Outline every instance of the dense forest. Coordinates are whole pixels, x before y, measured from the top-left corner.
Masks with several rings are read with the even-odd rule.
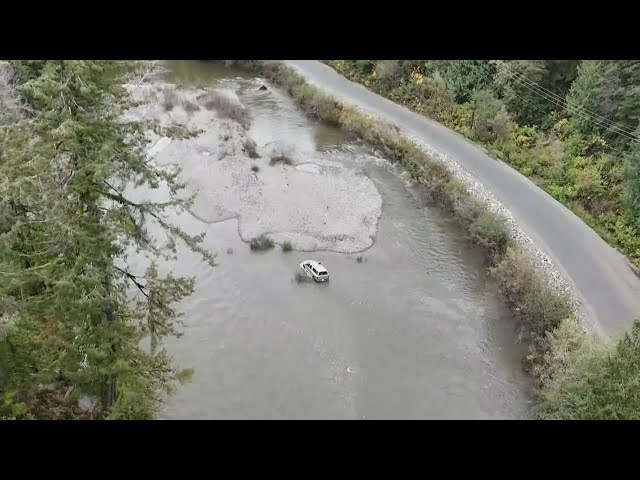
[[[636,267],[640,265],[640,61],[558,60],[495,61],[485,60],[443,61],[408,60],[335,60],[326,62],[342,74],[395,101],[439,121],[470,139],[485,146],[492,154],[516,168],[577,214],[609,243],[627,256]]]
[[[174,255],[176,242],[183,241],[213,264],[213,256],[201,248],[201,237],[191,237],[167,221],[168,208],[186,206],[190,199],[180,195],[181,186],[176,180],[177,173],[154,169],[144,160],[145,129],[153,127],[122,120],[121,113],[129,106],[125,82],[135,77],[138,63],[112,61],[14,61],[0,64],[0,418],[25,419],[64,419],[73,418],[152,419],[164,394],[191,372],[176,370],[161,343],[163,337],[177,334],[180,324],[174,303],[193,292],[193,279],[160,274],[156,261]],[[123,194],[126,185],[133,183],[153,189],[165,184],[175,193],[174,200],[163,203],[136,203]],[[133,249],[151,259],[147,272],[131,270],[125,258]],[[146,228],[152,220],[166,231],[166,244],[150,236]]]

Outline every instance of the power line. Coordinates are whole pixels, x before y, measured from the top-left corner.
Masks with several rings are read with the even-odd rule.
[[[629,133],[636,134],[633,129],[617,123],[607,118],[589,110],[582,106],[558,95],[540,84],[515,71],[505,63],[503,67],[507,72],[519,77],[526,82],[534,86],[538,89],[544,92],[551,97],[558,99],[560,102],[577,109],[583,111],[588,114],[598,118],[607,123],[615,124],[620,128],[627,131]]]
[[[578,110],[571,113],[578,117],[591,122],[607,131],[612,131],[617,134],[632,141],[639,141],[640,137],[636,136],[632,131],[621,125],[614,122],[608,121],[609,125],[599,120],[593,119],[583,112]],[[518,76],[510,76],[521,85],[536,94],[562,108],[568,108],[564,103],[537,90],[535,86],[533,88],[524,82]]]
[[[571,112],[584,120],[590,121],[600,127],[608,131],[613,131],[623,137],[631,141],[640,141],[640,136],[636,136],[635,132],[630,128],[609,120],[597,114],[590,112],[594,116],[603,119],[603,121],[592,119],[587,112],[589,111],[566,100],[557,95],[535,82],[513,71],[505,63],[504,70],[507,75],[532,92],[562,108],[567,108],[567,105],[572,106],[578,110]]]
[[[639,141],[640,139],[631,129],[626,128],[621,125],[614,122],[609,122],[609,125],[598,120],[591,118],[580,110],[571,112],[573,115],[587,121],[589,121],[602,128],[606,131],[611,131],[631,141]],[[547,99],[562,108],[568,108],[565,104],[555,99],[549,97],[543,94],[539,94],[544,98]],[[523,86],[536,93],[540,92],[531,88],[526,84],[516,78],[515,80],[519,82]]]
[[[577,112],[572,113],[583,120],[590,121],[597,126],[602,128],[606,131],[611,131],[632,142],[636,141],[640,141],[640,137],[633,135],[628,135],[627,133],[620,131],[619,127],[615,130],[612,128],[617,126],[616,124],[608,126],[603,124],[584,115]],[[520,82],[521,85],[533,92],[538,93],[534,90],[533,90],[526,85]],[[566,108],[561,103],[553,102],[557,105],[562,108]]]
[[[547,114],[547,112],[532,102],[514,92],[512,92],[514,96],[518,98],[535,109],[542,113]],[[633,154],[629,152],[625,153],[610,145],[605,145],[610,149],[618,154],[620,160],[624,160],[630,157]]]

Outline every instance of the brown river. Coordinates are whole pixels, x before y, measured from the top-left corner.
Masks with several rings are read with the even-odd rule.
[[[234,91],[253,117],[248,134],[260,146],[276,142],[294,146],[297,151],[314,157],[316,163],[334,162],[369,178],[383,201],[371,247],[359,252],[337,253],[327,250],[282,252],[279,247],[256,254],[240,237],[238,216],[219,221],[213,218],[206,199],[215,197],[217,185],[213,170],[189,168],[192,162],[185,163],[185,177],[196,185],[203,199],[195,204],[193,215],[181,214],[175,220],[191,233],[207,232],[205,246],[218,254],[216,268],[207,267],[196,255],[181,250],[179,261],[164,266],[177,272],[196,276],[196,292],[182,304],[184,336],[166,343],[178,366],[195,369],[191,383],[179,387],[160,412],[163,419],[507,419],[530,418],[532,406],[531,385],[520,364],[524,349],[518,344],[515,320],[485,272],[482,254],[439,210],[428,205],[420,188],[406,186],[400,171],[360,143],[349,140],[340,131],[309,120],[283,92],[268,84],[268,92],[257,89],[262,83],[249,74],[201,62],[170,62],[166,81],[185,86],[212,87],[220,84]],[[329,283],[295,282],[294,278],[301,261],[308,259],[320,260],[332,276]],[[305,194],[290,199],[291,209],[306,202]],[[262,162],[261,169],[276,168]]]

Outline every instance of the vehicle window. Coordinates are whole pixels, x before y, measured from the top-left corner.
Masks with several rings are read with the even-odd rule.
[[[313,272],[317,274],[318,274],[318,273],[315,268],[312,268]]]
[[[327,275],[327,272],[320,272],[319,275]]]

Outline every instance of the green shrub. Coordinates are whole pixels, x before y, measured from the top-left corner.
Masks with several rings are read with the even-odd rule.
[[[548,188],[549,194],[557,200],[562,203],[567,203],[573,200],[577,197],[577,191],[575,186],[571,185],[563,185],[563,186],[552,184]]]
[[[560,296],[545,280],[537,271],[531,260],[524,254],[510,246],[500,261],[490,271],[492,277],[496,279],[499,287],[511,305],[520,311],[526,320],[526,328],[532,336],[534,358],[540,354],[540,344],[543,340],[546,332],[552,331],[559,326],[561,321],[569,317],[571,313],[571,309],[566,299]]]
[[[250,250],[265,250],[273,248],[275,245],[273,241],[264,234],[263,234],[256,238],[253,238],[250,242]]]
[[[553,374],[545,378],[541,392],[541,403],[539,407],[539,414],[543,419],[640,420],[640,382],[638,374],[640,370],[640,321],[636,321],[630,332],[626,334],[614,345],[607,345],[590,338],[579,341],[574,340],[569,349],[563,344],[562,329],[549,337],[550,352],[555,352],[555,358],[548,362]]]
[[[507,228],[503,219],[488,211],[484,211],[470,226],[470,233],[473,240],[486,248],[491,256],[495,257],[503,255],[507,247],[509,240],[509,234]]]
[[[513,124],[503,102],[496,98],[488,91],[479,91],[474,96],[473,101],[474,113],[473,130],[477,138],[481,141],[485,142],[497,140],[502,141],[506,139],[509,133],[513,129]]]
[[[574,364],[572,354],[582,347],[587,338],[576,319],[568,318],[561,321],[557,328],[547,333],[544,338],[539,342],[541,354],[538,362],[533,365],[532,372],[536,380],[539,387],[547,389],[555,389],[558,383],[564,380],[568,374],[572,371]]]
[[[289,252],[293,250],[293,247],[290,241],[284,241],[281,247],[283,252]]]
[[[431,199],[437,204],[445,208],[449,209],[453,208],[452,201],[452,193],[456,193],[455,191],[456,187],[451,188],[450,183],[452,180],[452,174],[442,162],[432,159],[425,155],[416,158],[421,158],[420,174],[418,178],[421,182],[428,186]]]
[[[368,74],[372,72],[375,66],[375,61],[373,60],[356,60],[355,63],[355,67],[363,74]]]
[[[465,228],[470,228],[471,224],[476,221],[485,210],[486,206],[479,200],[470,195],[465,185],[456,179],[449,181],[447,186],[448,190],[448,196],[451,206],[453,212],[456,217]]]
[[[626,181],[625,179],[623,200],[625,205],[628,220],[633,226],[636,232],[640,235],[640,147],[635,147],[625,162]]]
[[[436,119],[442,121],[446,118],[450,117],[455,105],[455,95],[440,76],[437,74],[433,77],[426,77],[418,87],[420,94],[419,104],[421,110]],[[409,90],[413,92],[413,87]]]
[[[376,75],[381,81],[388,80],[392,78],[399,72],[400,68],[400,61],[396,60],[382,60],[377,63],[375,69]]]

